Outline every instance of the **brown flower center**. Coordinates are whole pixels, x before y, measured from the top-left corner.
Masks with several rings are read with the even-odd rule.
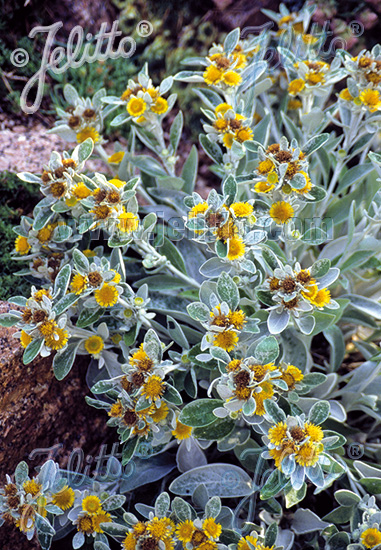
[[[99,272],[95,271],[96,272],[90,272],[88,275],[88,280],[90,285],[94,287],[96,287],[100,285],[103,281],[103,279]]]
[[[295,426],[290,429],[290,434],[294,441],[301,441],[305,438],[305,434],[303,429],[299,426]]]
[[[243,370],[234,375],[234,382],[237,387],[241,389],[247,387],[250,381],[250,373],[245,370]]]
[[[287,293],[290,294],[296,290],[296,283],[294,279],[290,276],[288,277],[287,277],[282,281],[281,286],[282,290]]]
[[[134,426],[136,423],[138,418],[137,415],[134,410],[130,409],[126,411],[123,418],[124,422],[127,426]]]

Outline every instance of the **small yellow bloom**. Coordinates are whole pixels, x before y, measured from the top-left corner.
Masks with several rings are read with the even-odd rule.
[[[51,335],[45,338],[45,344],[47,347],[52,349],[56,351],[63,348],[66,344],[68,341],[68,333],[66,330],[56,327],[55,332]]]
[[[98,496],[94,495],[89,495],[82,500],[82,509],[89,514],[92,515],[99,513],[102,509],[101,505],[101,501]]]
[[[377,545],[381,543],[381,533],[378,529],[374,528],[368,528],[362,533],[360,538],[361,542],[366,548],[370,549]]]
[[[322,308],[326,306],[330,302],[331,298],[330,291],[326,289],[320,289],[316,294],[310,301],[312,304],[319,308]]]
[[[222,71],[213,65],[210,65],[205,71],[203,74],[203,77],[205,81],[208,85],[212,85],[217,84],[222,80],[223,71]]]
[[[178,440],[183,440],[187,439],[191,436],[192,432],[192,427],[187,426],[176,420],[176,428],[172,431],[172,435]]]
[[[195,530],[195,526],[191,520],[185,520],[185,521],[178,524],[176,531],[176,535],[179,540],[184,543],[187,543],[191,541],[192,537],[193,534]]]
[[[21,332],[20,338],[20,342],[23,348],[26,348],[32,340],[32,338],[28,333],[23,330]]]
[[[88,337],[84,343],[84,346],[87,352],[91,355],[96,355],[100,353],[103,349],[104,347],[104,342],[102,338],[99,336],[96,335]]]
[[[240,84],[242,80],[242,77],[236,72],[232,70],[229,70],[223,74],[222,79],[225,84],[229,86],[236,86]]]
[[[154,422],[158,423],[163,420],[167,417],[169,412],[169,408],[168,407],[164,401],[162,401],[159,408],[156,408],[155,410],[150,416]]]
[[[142,115],[145,111],[147,106],[145,101],[141,98],[135,97],[134,95],[129,101],[127,105],[127,110],[130,115],[134,117],[138,117]]]
[[[37,236],[37,237],[40,242],[40,243],[44,243],[48,242],[51,238],[54,230],[54,226],[50,224],[38,231]]]
[[[249,546],[248,542],[256,548],[257,538],[254,537],[249,535],[244,538],[241,538],[238,542],[237,546],[237,550],[251,550],[250,546]]]
[[[16,238],[15,243],[15,251],[21,255],[25,255],[30,251],[31,247],[26,237],[20,235]]]
[[[324,448],[322,444],[315,445],[315,444],[308,442],[302,445],[297,451],[295,458],[296,463],[302,466],[307,466],[305,467],[313,466],[317,463],[320,454]]]
[[[113,153],[108,159],[108,162],[115,164],[119,164],[123,159],[125,153],[121,151]]]
[[[265,175],[272,171],[275,167],[274,163],[269,159],[267,159],[259,163],[257,170],[261,175]]]
[[[253,207],[251,204],[243,202],[236,202],[238,203],[233,203],[230,207],[233,211],[236,217],[246,217],[252,214],[253,212]]]
[[[232,261],[240,258],[244,256],[245,252],[245,245],[242,240],[243,239],[238,238],[234,238],[229,240],[228,251],[227,258]]]
[[[246,317],[245,313],[241,310],[237,310],[238,311],[230,311],[229,315],[228,313],[227,319],[230,324],[234,326],[234,328],[238,330],[242,330],[243,327],[246,322]]]
[[[151,111],[159,115],[165,113],[168,109],[168,104],[167,100],[161,97],[158,97],[151,107]]]
[[[222,531],[222,528],[220,524],[215,522],[214,518],[206,518],[203,522],[202,527],[206,535],[210,538],[214,539],[218,539]]]
[[[227,351],[232,351],[239,341],[239,337],[236,332],[227,330],[214,335],[214,343],[213,341],[214,346],[219,347]]]
[[[75,274],[70,285],[72,292],[73,292],[78,295],[79,294],[80,294],[85,290],[87,285],[87,281],[86,277],[80,274]]]
[[[85,127],[84,129],[80,130],[77,134],[77,143],[81,143],[87,139],[90,138],[96,143],[100,140],[100,135],[98,131],[94,128],[90,127]]]
[[[268,182],[262,181],[257,183],[256,183],[254,187],[254,191],[258,193],[267,193],[271,191],[275,188],[275,185],[269,184]]]
[[[235,139],[240,143],[242,143],[253,138],[253,131],[249,128],[242,128],[238,130],[237,130],[235,134]]]
[[[381,103],[380,94],[378,90],[369,89],[365,89],[360,93],[359,97],[362,103],[368,108],[370,112],[374,112],[380,109],[381,105]]]
[[[82,182],[80,182],[76,184],[76,185],[73,189],[73,194],[76,198],[80,200],[86,198],[92,194],[92,193],[88,187]]]
[[[155,400],[161,398],[164,392],[165,388],[165,384],[159,375],[151,375],[144,384],[142,390],[142,394],[146,396],[146,399],[150,399]]]
[[[119,219],[118,225],[120,230],[125,233],[130,233],[137,230],[139,225],[139,217],[135,214],[130,212],[126,212],[123,206],[123,212],[120,214]]]
[[[109,412],[108,413],[109,416],[115,418],[122,417],[124,413],[124,410],[121,402],[119,400],[112,404],[112,405]]]
[[[325,82],[325,78],[323,73],[321,72],[316,72],[312,71],[314,72],[307,73],[305,77],[306,78],[306,82],[311,85],[322,84]]]
[[[303,79],[299,78],[300,79],[295,79],[290,82],[288,87],[288,91],[290,95],[294,96],[300,93],[305,87],[305,82]]]
[[[279,422],[274,426],[269,429],[268,436],[271,443],[275,445],[280,445],[287,434],[287,426],[285,422]]]
[[[205,213],[208,208],[208,203],[206,202],[201,202],[203,203],[199,203],[192,207],[188,214],[188,219],[195,218],[199,214]]]
[[[234,134],[229,132],[223,136],[223,140],[222,140],[225,147],[229,149],[232,147],[234,139]]]
[[[102,510],[102,511],[96,514],[92,519],[94,532],[98,533],[102,533],[104,532],[101,528],[101,524],[103,523],[107,523],[112,522],[112,519],[110,514],[105,512]]]
[[[270,217],[278,224],[284,224],[289,222],[292,218],[294,214],[294,210],[292,206],[288,203],[284,201],[278,201],[273,204],[270,209],[269,212]]]
[[[112,184],[119,189],[120,188],[124,186],[126,182],[118,178],[114,178],[108,181]]]
[[[37,496],[40,492],[42,488],[42,485],[34,480],[34,479],[26,481],[23,484],[23,488],[25,492],[25,493],[29,494],[33,497]]]
[[[96,254],[93,250],[89,249],[85,249],[84,251],[83,249],[83,253],[87,258],[91,258],[96,256]]]
[[[349,101],[353,100],[353,96],[350,93],[347,87],[340,92],[339,97],[344,100]]]
[[[220,103],[215,109],[215,114],[218,115],[220,114],[223,115],[230,109],[233,109],[233,107],[227,103]]]
[[[59,492],[52,494],[52,503],[57,506],[63,510],[68,510],[73,506],[75,498],[75,494],[72,488],[65,485]]]
[[[114,306],[117,302],[119,296],[118,291],[115,287],[107,283],[106,283],[99,289],[95,290],[94,295],[96,302],[102,307],[110,307]]]
[[[323,431],[320,426],[308,422],[304,424],[304,429],[306,436],[310,437],[310,441],[314,443],[318,443],[323,439],[324,435]]]

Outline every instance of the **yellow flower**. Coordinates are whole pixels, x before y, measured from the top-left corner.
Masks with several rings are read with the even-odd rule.
[[[307,422],[304,426],[304,429],[306,436],[310,437],[310,440],[315,443],[319,442],[323,439],[324,435],[323,431],[320,426]]]
[[[288,90],[289,94],[294,96],[300,93],[305,87],[305,82],[303,79],[299,78],[300,79],[295,79],[290,82],[288,88]]]
[[[188,214],[188,219],[195,218],[199,214],[205,213],[208,208],[208,204],[207,202],[197,203],[194,207],[192,207]]]
[[[303,194],[307,193],[308,192],[312,189],[312,184],[311,179],[306,172],[302,171],[298,172],[304,176],[306,180],[306,184],[303,188],[299,189],[293,189],[296,193]]]
[[[49,290],[45,289],[41,289],[34,293],[33,298],[35,301],[40,302],[42,301],[43,297],[44,296],[49,297],[47,298],[52,299],[52,296]]]
[[[34,479],[27,481],[23,483],[23,488],[25,492],[25,493],[29,494],[33,497],[37,496],[40,492],[42,488],[42,485],[34,480]]]
[[[114,178],[110,180],[109,179],[109,184],[110,183],[117,187],[118,189],[124,186],[126,182],[118,178]]]
[[[226,133],[223,137],[223,143],[225,146],[226,147],[230,149],[232,147],[234,139],[234,134],[232,133]]]
[[[331,298],[330,291],[326,289],[320,289],[313,298],[309,298],[309,301],[314,305],[319,308],[322,308],[329,304]]]
[[[105,532],[101,529],[100,525],[103,523],[107,523],[112,522],[111,515],[107,513],[102,510],[102,511],[98,513],[92,518],[93,524],[93,528],[96,533],[101,533]]]
[[[314,44],[317,42],[318,38],[310,34],[303,34],[302,37],[302,39],[304,43],[309,45]]]
[[[208,85],[211,85],[219,83],[222,79],[223,71],[222,71],[213,65],[210,65],[205,71],[203,74],[203,77],[205,81]]]
[[[54,230],[54,226],[50,224],[38,231],[37,236],[37,237],[40,242],[40,243],[44,243],[48,242],[51,238]]]
[[[312,283],[304,287],[308,290],[302,291],[303,298],[304,297],[310,301],[312,301],[315,297],[318,291],[318,289],[317,284],[313,283]]]
[[[58,326],[55,322],[51,320],[52,321],[47,321],[43,323],[39,326],[39,330],[41,334],[45,337],[47,336],[51,336],[55,332],[58,327]]]
[[[256,402],[256,414],[262,416],[265,414],[264,401],[270,398],[274,395],[274,391],[272,386],[270,382],[264,381],[259,386],[262,391],[254,393],[253,396]]]
[[[91,515],[97,514],[102,511],[101,502],[101,501],[98,496],[94,495],[89,495],[82,500],[82,507],[83,511],[84,511]]]
[[[147,523],[147,531],[154,537],[158,539],[163,540],[172,535],[173,531],[174,531],[175,527],[174,523],[170,519],[166,517],[160,518],[155,517]]]
[[[304,376],[300,369],[292,365],[288,365],[286,369],[282,371],[282,374],[280,378],[286,382],[288,386],[289,389],[293,389],[295,387],[295,383],[303,380]]]
[[[80,274],[75,274],[70,285],[72,292],[76,294],[80,294],[86,289],[87,281],[86,277]]]
[[[90,138],[96,143],[100,140],[100,135],[98,131],[94,128],[90,127],[85,127],[84,129],[80,130],[77,134],[77,143],[81,143],[87,139]]]
[[[86,198],[92,194],[90,190],[83,182],[78,182],[74,188],[73,189],[73,194],[78,200]]]
[[[20,342],[23,348],[26,348],[32,340],[32,338],[28,333],[23,330],[21,332],[20,338]]]
[[[176,531],[176,535],[179,540],[184,543],[187,543],[191,541],[193,533],[194,533],[195,529],[193,522],[190,520],[185,520],[185,521],[178,524]]]
[[[124,156],[125,153],[121,151],[113,153],[108,159],[108,162],[116,164],[119,164],[122,160]]]
[[[275,167],[274,163],[269,159],[263,160],[265,161],[260,162],[257,168],[257,171],[262,175],[263,175],[267,174],[272,171]]]
[[[90,534],[94,532],[93,523],[93,519],[90,515],[86,515],[78,517],[77,524],[77,530],[86,534]]]
[[[267,193],[271,191],[271,190],[275,188],[275,185],[269,184],[268,182],[262,181],[255,184],[254,191],[258,193]]]
[[[15,246],[16,252],[22,255],[26,254],[30,251],[31,247],[26,237],[20,235],[16,238],[15,242]]]
[[[228,322],[233,325],[235,329],[241,330],[246,322],[246,317],[245,313],[241,310],[236,310],[238,311],[230,311],[227,317]]]
[[[214,335],[214,343],[213,341],[214,346],[222,348],[226,351],[232,351],[237,344],[239,340],[239,336],[233,331],[225,331]]]
[[[121,402],[118,399],[118,401],[114,403],[111,407],[109,412],[108,413],[109,416],[115,418],[122,417],[124,413],[124,410]]]
[[[129,101],[127,105],[127,110],[130,115],[134,117],[138,117],[140,116],[145,112],[146,108],[146,103],[142,98],[138,98],[134,96]]]
[[[239,359],[233,359],[235,360],[230,361],[226,367],[226,370],[229,372],[239,371],[240,367],[242,361]]]
[[[137,542],[137,541],[133,533],[128,533],[122,544],[123,544],[123,546],[124,550],[135,550]]]
[[[340,98],[347,101],[353,100],[353,96],[350,93],[348,89],[349,88],[346,88],[342,90],[339,95]]]
[[[361,542],[366,548],[370,549],[377,545],[381,543],[381,533],[378,529],[374,528],[368,528],[362,533],[360,538]]]
[[[146,399],[150,399],[155,400],[161,398],[164,392],[165,384],[159,375],[151,375],[144,384],[142,390],[142,394],[146,396]]]
[[[271,443],[275,445],[280,445],[287,434],[286,435],[287,430],[287,426],[285,422],[279,422],[274,426],[270,428],[268,433],[268,437]]]
[[[230,71],[225,72],[222,77],[223,82],[229,86],[236,86],[240,84],[242,80],[242,77],[236,72],[232,70],[228,70]]]
[[[60,491],[52,495],[52,503],[57,506],[63,510],[67,510],[73,506],[75,498],[75,494],[72,488],[65,485]]]
[[[85,249],[84,251],[83,249],[83,253],[87,258],[91,258],[96,256],[96,254],[93,250],[89,249]]]
[[[237,130],[235,134],[235,138],[239,143],[243,143],[244,141],[251,140],[253,137],[253,131],[249,128],[242,128],[238,130]]]
[[[233,211],[236,217],[246,217],[252,214],[253,212],[253,207],[251,204],[243,202],[236,202],[238,203],[233,203],[230,207]]]
[[[381,106],[381,103],[380,94],[378,90],[368,89],[366,89],[361,92],[359,96],[362,103],[368,108],[370,112],[374,112],[378,110]]]
[[[325,78],[323,73],[319,72],[314,72],[314,71],[306,74],[305,79],[306,77],[306,82],[311,85],[314,85],[325,82]]]
[[[222,529],[221,525],[215,522],[216,521],[212,518],[206,518],[203,522],[202,527],[205,533],[209,538],[216,539],[221,535]]]
[[[206,540],[206,541],[201,543],[197,548],[197,550],[217,550],[218,547],[216,542],[211,540]]]
[[[187,439],[191,436],[192,432],[192,427],[187,426],[176,420],[176,428],[172,431],[172,435],[178,440],[183,440]]]
[[[169,408],[168,407],[164,401],[162,401],[160,407],[155,409],[155,410],[150,416],[154,422],[158,423],[159,422],[163,420],[167,417],[169,412]]]
[[[167,100],[161,97],[158,97],[151,107],[151,111],[159,115],[165,113],[168,109],[168,104]]]
[[[104,342],[102,338],[99,336],[96,335],[88,337],[84,343],[84,346],[87,352],[91,355],[96,355],[100,353],[103,349],[104,347]]]
[[[110,307],[114,306],[117,302],[119,297],[118,290],[113,286],[107,283],[106,283],[99,289],[95,290],[94,295],[96,302],[102,307]]]
[[[237,550],[251,550],[250,546],[249,546],[248,542],[255,547],[256,547],[257,539],[252,536],[249,535],[239,540],[237,546]]]
[[[287,108],[289,110],[296,110],[302,107],[302,102],[298,99],[291,99],[288,101]]]
[[[55,332],[51,335],[45,338],[45,345],[50,348],[54,350],[58,350],[63,348],[66,344],[68,340],[68,332],[63,329],[56,327]]]
[[[304,466],[313,466],[317,463],[320,454],[324,448],[322,444],[314,445],[313,443],[307,442],[298,449],[296,453],[295,460],[299,465]]]
[[[232,261],[241,258],[245,253],[245,245],[242,240],[243,239],[238,238],[234,238],[229,240],[229,242],[227,258]]]
[[[137,215],[130,212],[126,212],[124,208],[123,206],[123,211],[121,215],[120,213],[118,225],[121,231],[126,233],[130,233],[137,230],[139,225],[139,218]]]
[[[278,201],[273,204],[270,209],[269,212],[270,217],[278,224],[283,224],[288,223],[294,214],[294,210],[292,206],[288,203],[284,201]]]
[[[229,109],[233,109],[232,106],[227,103],[220,103],[215,109],[215,114],[217,115],[221,114],[224,115]]]

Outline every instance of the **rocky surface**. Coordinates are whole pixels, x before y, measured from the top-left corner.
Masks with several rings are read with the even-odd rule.
[[[22,349],[17,338],[13,338],[14,328],[0,328],[0,486],[4,483],[6,473],[13,473],[18,461],[25,460],[29,463],[31,471],[49,457],[53,457],[65,468],[74,449],[82,449],[85,458],[97,454],[101,445],[113,441],[115,434],[107,428],[105,414],[88,406],[83,397],[89,393],[85,380],[87,366],[85,360],[78,361],[72,371],[63,382],[55,380],[51,366],[51,358],[37,359],[27,366],[22,365]],[[4,550],[32,550],[40,547],[29,541],[13,527],[7,528],[3,527],[0,531],[0,547]],[[0,302],[0,313],[8,311],[11,306],[4,302]],[[51,448],[50,452],[43,450]]]

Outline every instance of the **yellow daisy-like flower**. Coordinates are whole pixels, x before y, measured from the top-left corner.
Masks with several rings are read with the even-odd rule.
[[[73,189],[73,194],[76,198],[80,200],[86,198],[92,194],[92,193],[88,187],[82,182],[78,182],[76,186]]]
[[[300,369],[292,365],[288,365],[286,369],[282,371],[282,374],[280,378],[286,382],[288,386],[289,389],[294,389],[295,385],[295,383],[299,382],[303,380],[304,376]]]
[[[178,440],[183,440],[187,439],[191,437],[192,431],[192,427],[187,426],[176,420],[176,429],[171,432],[174,437]]]
[[[83,253],[87,258],[91,258],[96,256],[96,253],[92,250],[90,249],[86,249],[82,251]]]
[[[308,193],[312,188],[312,184],[311,179],[306,172],[302,171],[298,172],[304,176],[306,180],[306,184],[303,188],[299,189],[293,189],[296,193],[303,194]]]
[[[294,214],[294,210],[292,206],[288,203],[284,201],[278,201],[273,204],[270,209],[269,212],[270,217],[278,224],[284,224],[289,222],[292,218]]]
[[[294,96],[300,93],[305,87],[305,82],[303,79],[299,78],[300,79],[295,79],[290,82],[288,88],[288,92],[289,94]]]
[[[192,537],[193,534],[195,530],[195,526],[191,520],[185,520],[185,521],[178,524],[176,531],[176,535],[179,540],[184,543],[187,543],[191,541]]]
[[[210,65],[205,71],[203,74],[204,81],[209,85],[211,85],[218,84],[222,79],[223,73],[224,72],[219,69],[213,65]]]
[[[316,296],[318,291],[318,287],[316,283],[312,283],[305,287],[307,289],[303,291],[302,290],[302,295],[307,299],[310,301],[312,301],[315,297]]]
[[[133,527],[133,532],[134,536],[138,537],[145,533],[147,529],[145,523],[138,521]]]
[[[82,510],[91,515],[93,515],[97,514],[102,511],[101,501],[99,497],[95,495],[89,495],[82,500]]]
[[[134,117],[138,117],[142,115],[145,111],[147,106],[145,101],[141,98],[135,97],[134,95],[129,101],[127,105],[127,110],[130,115]]]
[[[350,101],[354,99],[352,95],[350,93],[348,88],[346,88],[342,90],[339,95],[340,98],[346,101]]]
[[[220,115],[224,115],[228,110],[233,109],[232,106],[227,103],[220,103],[215,109],[215,114],[217,115],[222,114]]]
[[[155,410],[150,416],[155,423],[157,423],[163,420],[168,416],[169,410],[169,409],[165,402],[163,401],[160,406],[160,407],[155,409]]]
[[[23,483],[23,488],[25,492],[25,493],[29,494],[33,497],[37,496],[40,492],[42,488],[42,485],[34,480],[34,479],[27,481]]]
[[[58,326],[55,322],[51,320],[52,321],[47,321],[43,323],[39,326],[39,330],[41,334],[45,337],[50,336],[55,332],[58,327]]]
[[[75,274],[70,285],[72,292],[78,295],[82,293],[86,288],[87,284],[87,277],[80,274]]]
[[[51,335],[45,338],[45,345],[49,348],[56,351],[61,349],[65,346],[68,341],[68,332],[65,330],[57,327],[54,333]]]
[[[233,325],[235,329],[241,330],[246,322],[246,317],[245,313],[241,310],[236,310],[238,311],[230,311],[227,317],[228,322]]]
[[[33,298],[35,301],[40,302],[42,301],[43,297],[44,296],[48,297],[51,301],[52,297],[52,296],[49,290],[45,289],[41,289],[34,293]]]
[[[312,443],[308,442],[300,447],[297,451],[295,458],[296,463],[302,466],[307,466],[305,467],[313,466],[317,463],[320,454],[323,450],[323,445],[321,444],[316,445]]]
[[[361,542],[366,548],[370,549],[377,545],[381,543],[381,533],[378,529],[374,528],[368,528],[362,533],[360,538]]]
[[[232,331],[225,331],[214,335],[214,343],[213,341],[214,346],[222,348],[226,351],[230,351],[234,349],[234,347],[238,344],[239,338],[236,332]]]
[[[30,251],[31,247],[26,237],[20,235],[16,238],[15,243],[15,251],[21,255],[25,255]]]
[[[41,242],[39,243],[44,243],[48,242],[51,238],[54,230],[54,227],[50,224],[38,231],[37,235],[37,239]]]
[[[109,416],[115,418],[122,417],[124,413],[124,411],[122,403],[119,400],[113,404],[112,405],[109,412],[108,413]]]
[[[118,178],[114,178],[110,180],[109,179],[109,184],[110,183],[117,187],[118,189],[124,186],[126,182]]]
[[[139,217],[135,214],[130,212],[126,212],[123,206],[123,211],[120,215],[119,217],[118,226],[121,231],[125,233],[130,233],[137,230],[139,225]]]
[[[137,542],[137,541],[133,533],[128,533],[122,544],[123,544],[123,546],[124,550],[135,550]]]
[[[212,540],[208,540],[206,541],[201,543],[197,548],[199,550],[217,550],[218,547],[216,542]]]
[[[90,138],[96,143],[100,140],[100,135],[98,131],[94,128],[90,127],[85,127],[84,129],[80,130],[77,134],[76,138],[78,143],[81,143],[87,139]]]
[[[253,212],[253,207],[251,204],[243,202],[236,202],[238,203],[233,203],[230,207],[231,209],[234,213],[236,217],[246,217],[252,214]]]
[[[368,108],[370,112],[374,112],[378,110],[381,106],[381,103],[380,94],[378,90],[370,89],[365,89],[360,93],[359,97],[362,103]]]
[[[312,304],[319,308],[322,308],[329,304],[331,299],[330,291],[327,289],[320,289],[313,298],[309,299]]]
[[[159,115],[165,113],[168,109],[168,104],[167,100],[161,97],[158,97],[151,107],[151,111]]]
[[[216,539],[219,537],[222,531],[222,528],[220,524],[215,522],[214,518],[206,518],[203,522],[202,527],[205,533],[209,538]]]
[[[231,361],[230,361],[226,367],[226,370],[229,372],[239,371],[241,364],[242,361],[239,359],[235,359]]]
[[[84,346],[87,352],[91,355],[96,355],[100,353],[103,349],[104,347],[104,342],[102,338],[100,336],[94,335],[95,336],[91,336],[84,342]]]
[[[232,261],[241,258],[245,253],[245,245],[242,240],[243,239],[238,238],[234,238],[229,240],[228,251],[227,258]]]
[[[199,214],[205,213],[208,208],[208,204],[207,202],[197,203],[194,207],[192,207],[188,214],[188,219],[195,218]]]
[[[242,128],[238,130],[237,130],[235,134],[235,139],[240,143],[242,143],[253,138],[253,132],[251,128]]]
[[[66,485],[59,492],[52,494],[52,503],[60,508],[65,511],[71,508],[74,504],[75,496],[74,490]]]
[[[269,429],[268,436],[271,443],[275,445],[280,445],[286,436],[287,434],[287,426],[285,422],[279,422],[274,426]]]
[[[94,532],[93,523],[93,518],[89,515],[85,514],[87,515],[80,516],[77,521],[77,529],[78,531],[86,534],[90,534]]]
[[[273,162],[269,159],[267,159],[259,163],[257,170],[261,175],[265,175],[274,170],[275,166]]]
[[[150,399],[155,400],[161,398],[164,392],[165,388],[165,384],[159,375],[151,375],[144,384],[142,388],[142,394],[146,396],[146,399]]]
[[[173,521],[166,517],[161,518],[155,517],[147,523],[147,531],[154,537],[160,540],[164,540],[168,537],[171,536],[175,528]]]
[[[298,99],[291,99],[288,101],[287,108],[289,110],[296,110],[302,107],[302,101],[301,101]]]
[[[304,424],[304,429],[306,436],[308,436],[312,442],[317,443],[321,441],[323,439],[324,435],[323,431],[320,426],[308,422]]]
[[[108,162],[116,164],[119,164],[123,159],[125,153],[121,151],[113,153],[108,159]]]
[[[226,133],[223,137],[223,144],[229,149],[232,147],[234,139],[234,134],[229,132],[230,133]]]
[[[254,191],[258,193],[267,193],[271,191],[275,188],[275,185],[269,184],[268,182],[262,181],[257,183],[256,183],[254,187]]]
[[[325,82],[325,78],[323,73],[321,72],[313,72],[306,73],[305,78],[307,83],[314,86],[314,85],[318,84],[323,83]]]
[[[110,307],[114,306],[117,302],[119,296],[118,291],[115,286],[106,283],[99,289],[95,290],[94,295],[96,302],[102,307]]]
[[[229,70],[223,74],[222,79],[225,84],[229,86],[236,86],[240,84],[242,80],[242,77],[236,72],[232,70]]]
[[[94,532],[98,533],[102,533],[104,532],[101,528],[101,524],[103,523],[107,523],[112,522],[111,515],[107,513],[102,510],[102,511],[96,514],[92,519]]]
[[[20,342],[23,348],[26,348],[32,340],[32,338],[28,333],[23,330],[21,332],[20,338]]]
[[[256,547],[256,544],[258,539],[250,535],[243,538],[243,537],[239,540],[237,546],[237,550],[251,550],[250,545],[249,547],[248,541],[252,546]]]
[[[262,416],[265,414],[264,401],[271,398],[274,394],[274,389],[270,382],[265,381],[260,384],[261,392],[254,392],[253,396],[256,402],[256,411],[255,411],[257,415]]]

